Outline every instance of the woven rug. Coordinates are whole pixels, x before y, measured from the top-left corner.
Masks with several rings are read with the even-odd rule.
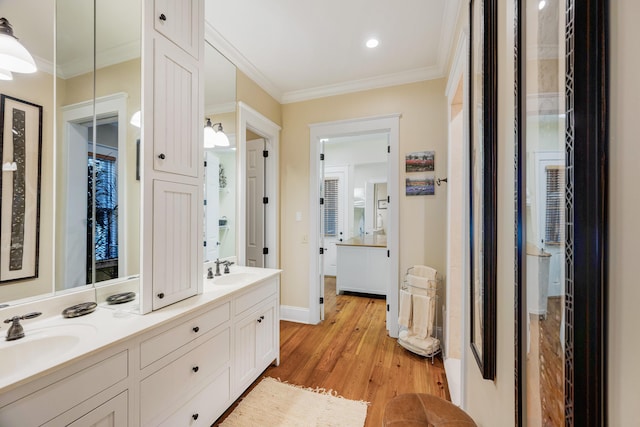
[[[299,427],[303,426],[360,427],[364,425],[367,412],[367,402],[349,400],[341,397],[332,391],[309,389],[281,382],[277,379],[266,377],[242,400],[236,408],[220,425],[225,427],[248,426],[281,427],[290,426]]]

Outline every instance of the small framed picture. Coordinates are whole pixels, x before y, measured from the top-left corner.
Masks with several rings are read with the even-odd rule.
[[[413,177],[406,177],[406,196],[435,195],[435,180],[434,176],[417,176]]]
[[[405,168],[407,173],[414,172],[431,172],[435,170],[435,151],[423,151],[419,152],[414,152],[406,154],[405,159]]]

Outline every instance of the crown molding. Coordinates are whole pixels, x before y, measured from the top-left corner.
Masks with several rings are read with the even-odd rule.
[[[422,68],[396,73],[357,80],[331,85],[322,86],[314,88],[288,92],[284,94],[282,101],[283,104],[298,102],[319,98],[333,96],[374,89],[435,79],[443,77],[443,70],[439,67],[435,66]]]
[[[437,63],[442,70],[446,70],[447,67],[452,55],[455,55],[454,46],[456,25],[462,9],[462,0],[449,0],[445,2],[445,8],[443,12],[441,38],[439,43],[439,47]]]
[[[205,105],[205,115],[211,115],[229,113],[233,112],[234,114],[236,111],[236,104],[235,100],[230,102],[221,104],[215,104]]]
[[[140,41],[135,41],[112,48],[103,50],[97,53],[96,60],[96,68],[99,69],[141,57],[141,46]],[[76,77],[93,71],[94,61],[90,55],[89,57],[79,59],[62,64],[58,64],[58,77],[65,79]]]
[[[282,91],[261,73],[240,51],[227,40],[210,24],[205,21],[205,40],[208,42],[239,69],[277,101],[282,103]]]

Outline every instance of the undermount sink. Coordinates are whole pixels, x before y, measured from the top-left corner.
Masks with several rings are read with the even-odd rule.
[[[3,336],[0,345],[0,377],[10,376],[20,373],[21,370],[33,368],[44,362],[57,360],[75,349],[88,334],[95,334],[96,330],[93,326],[76,324],[72,325],[52,325],[40,327],[30,327],[26,322],[22,324],[25,329],[25,337],[14,341],[5,341]]]
[[[223,285],[229,285],[242,284],[250,282],[254,280],[258,277],[256,274],[244,272],[240,272],[236,273],[232,273],[218,277],[214,277],[213,282],[214,284]]]

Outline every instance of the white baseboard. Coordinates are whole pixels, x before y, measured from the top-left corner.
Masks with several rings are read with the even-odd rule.
[[[280,319],[282,320],[300,323],[309,324],[309,308],[304,308],[292,306],[280,305]]]
[[[461,404],[461,359],[448,358],[444,360],[444,366],[448,384],[450,393],[451,400],[455,405],[460,406]]]

